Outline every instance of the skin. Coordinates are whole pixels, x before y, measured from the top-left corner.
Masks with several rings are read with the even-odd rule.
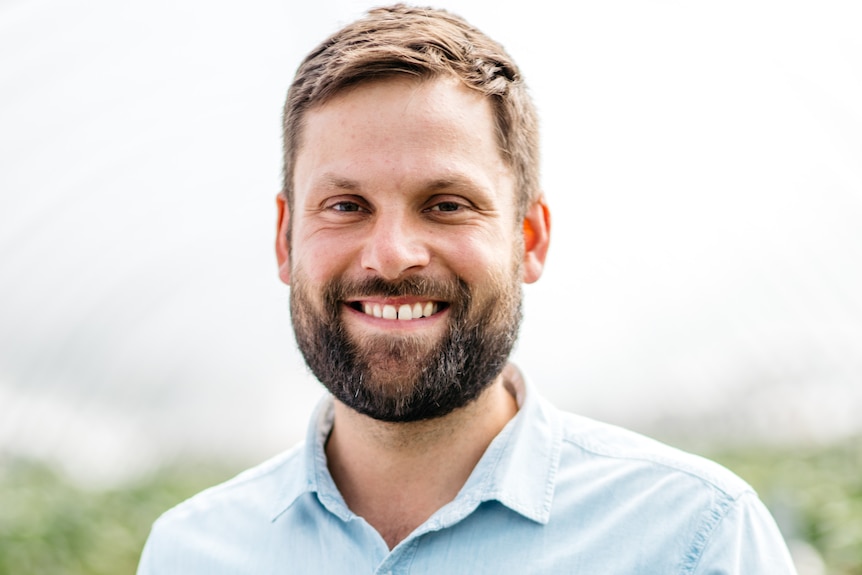
[[[436,278],[460,277],[473,287],[478,301],[494,298],[500,280],[518,272],[523,283],[539,279],[549,244],[550,215],[542,197],[532,203],[523,221],[516,221],[514,179],[497,148],[491,105],[484,97],[449,77],[426,80],[401,78],[362,83],[308,112],[295,167],[292,229],[288,240],[289,207],[279,195],[276,250],[280,277],[287,285],[299,281],[312,293],[330,277],[361,279],[374,276],[392,280],[412,274]],[[473,402],[443,417],[405,424],[374,420],[335,401],[335,423],[326,447],[329,469],[349,508],[369,522],[392,548],[432,514],[455,497],[490,442],[518,409],[500,377]],[[429,347],[441,337],[449,317],[443,301],[439,312],[428,317],[405,321],[373,317],[355,309],[356,304],[400,305],[438,301],[430,294],[419,297],[372,298],[342,302],[340,316],[354,342],[410,337]],[[380,356],[380,371],[395,372],[411,367],[392,363]]]

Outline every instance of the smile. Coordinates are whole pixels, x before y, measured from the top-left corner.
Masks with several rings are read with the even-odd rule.
[[[370,302],[357,302],[349,303],[350,307],[369,316],[390,320],[406,321],[429,317],[437,313],[448,306],[445,304],[432,301],[422,302],[417,302],[410,304],[406,303],[398,305],[376,303]]]

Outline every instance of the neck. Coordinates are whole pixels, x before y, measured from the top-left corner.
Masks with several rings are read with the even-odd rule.
[[[326,447],[329,470],[349,508],[377,529],[389,547],[393,547],[440,508],[455,498],[490,443],[517,411],[516,403],[500,377],[473,402],[441,418],[409,423],[382,422],[363,415],[336,401],[334,425]]]

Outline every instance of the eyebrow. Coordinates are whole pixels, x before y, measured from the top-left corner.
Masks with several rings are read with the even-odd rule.
[[[450,177],[437,178],[422,182],[418,187],[430,191],[436,191],[454,188],[461,188],[470,189],[478,191],[484,191],[484,187],[478,184],[471,179],[460,175],[455,175]],[[320,182],[323,186],[338,189],[354,192],[363,189],[358,181],[354,180],[331,173],[327,173],[321,177]]]
[[[466,188],[478,190],[483,189],[476,182],[468,178],[458,175],[452,177],[435,179],[426,183],[425,188],[433,191],[452,188]]]
[[[351,191],[356,191],[362,188],[359,183],[353,180],[329,173],[326,173],[321,179],[321,184],[327,187],[341,189]]]

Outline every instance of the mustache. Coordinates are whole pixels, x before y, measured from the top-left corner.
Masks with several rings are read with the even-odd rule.
[[[407,276],[407,277],[392,281],[377,277],[372,277],[359,280],[336,279],[328,283],[324,291],[326,302],[334,304],[351,298],[366,297],[400,297],[404,296],[421,297],[449,302],[466,301],[470,296],[470,289],[467,283],[459,277],[448,280],[443,280],[421,276]]]

